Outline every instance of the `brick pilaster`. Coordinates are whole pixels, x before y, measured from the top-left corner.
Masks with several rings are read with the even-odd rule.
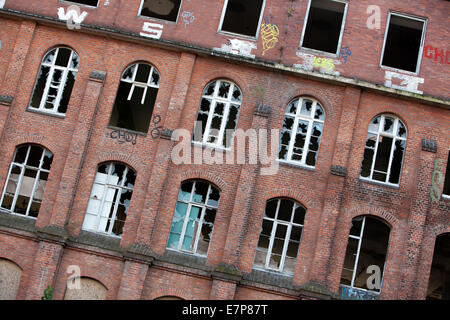
[[[125,262],[119,289],[117,296],[117,300],[137,300],[141,299],[142,292],[149,267],[149,265],[143,262],[135,260],[126,260]]]

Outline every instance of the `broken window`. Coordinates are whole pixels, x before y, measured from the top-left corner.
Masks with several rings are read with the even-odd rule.
[[[338,53],[343,32],[347,3],[345,2],[333,0],[310,0],[310,4],[304,28],[301,47],[336,54]]]
[[[303,206],[291,200],[279,198],[267,201],[266,206],[255,258],[254,265],[257,268],[262,268],[290,274],[294,274],[296,261],[299,248],[306,210]]]
[[[294,162],[303,165],[314,167],[316,163],[324,126],[325,114],[322,107],[316,100],[308,98],[298,98],[289,103],[287,108],[282,128],[280,142],[279,159],[290,162]]]
[[[160,76],[157,70],[151,65],[143,63],[137,63],[127,68],[124,72],[121,79],[110,121],[111,126],[130,130],[144,133],[148,132],[149,126],[155,103],[160,83]]]
[[[351,227],[342,271],[340,284],[351,289],[360,289],[377,294],[381,292],[384,270],[387,254],[390,235],[390,228],[383,222],[376,218],[361,216],[353,219]]]
[[[176,22],[180,10],[181,4],[181,0],[143,0],[141,4],[140,15],[143,16],[165,20],[169,21]]]
[[[382,57],[382,66],[391,67],[397,69],[408,71],[416,73],[419,69],[419,62],[422,54],[423,46],[423,42],[425,34],[425,20],[405,16],[392,13],[389,13],[388,25],[385,38],[384,49]]]
[[[225,0],[222,22],[220,29],[222,31],[243,35],[251,37],[256,37],[262,17],[265,0]]]
[[[449,152],[447,165],[445,177],[444,183],[443,194],[444,197],[450,197],[450,152]]]
[[[389,184],[395,185],[399,184],[402,167],[406,144],[407,134],[406,127],[403,122],[394,116],[388,115],[380,115],[371,121],[368,132],[362,165],[361,173],[361,177],[365,179],[378,181]]]
[[[48,113],[60,115],[65,115],[75,81],[76,75],[78,71],[80,61],[78,55],[71,49],[62,47],[51,50],[43,59],[36,83],[34,89],[30,104],[30,108]]]
[[[134,186],[136,178],[136,174],[134,170],[125,165],[118,163],[107,163],[99,166],[97,172],[89,201],[83,227],[84,231],[85,230],[116,236],[121,236],[131,201]]]
[[[89,6],[97,7],[98,3],[98,0],[65,0],[66,2],[70,2],[79,4]]]
[[[42,201],[53,158],[53,154],[49,151],[37,145],[24,145],[16,148],[13,162],[11,164],[8,175],[7,182],[3,191],[1,203],[1,208],[5,209],[12,213],[37,218]]]
[[[176,250],[206,256],[208,251],[209,244],[212,237],[213,227],[220,198],[220,191],[209,183],[200,181],[189,181],[182,184],[178,196],[178,201],[176,206],[169,237],[167,247]]]
[[[429,300],[450,300],[450,233],[446,233],[438,236],[436,240],[430,274],[426,299]]]
[[[234,84],[230,82],[222,80],[217,80],[207,85],[204,90],[194,130],[194,141],[200,142],[215,147],[221,147],[230,148],[234,132],[236,128],[242,96],[240,89]]]

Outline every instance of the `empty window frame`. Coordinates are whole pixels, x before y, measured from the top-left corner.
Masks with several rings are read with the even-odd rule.
[[[431,268],[430,276],[428,285],[426,300],[450,300],[450,233],[449,233],[439,235],[436,239]]]
[[[167,246],[168,248],[180,251],[206,256],[208,251],[209,244],[211,240],[215,218],[220,198],[220,194],[219,190],[207,182],[197,181],[189,181],[182,184],[178,195],[178,199],[173,219]]]
[[[157,70],[149,64],[143,63],[137,63],[127,68],[122,75],[109,124],[111,126],[143,133],[148,133],[149,126],[157,96],[160,83],[160,76]]]
[[[390,12],[388,17],[387,28],[385,36],[383,52],[381,59],[381,65],[387,67],[410,72],[418,73],[423,50],[423,46],[426,27],[426,20],[398,14]]]
[[[97,7],[98,3],[98,0],[63,0],[63,2],[69,2],[83,5]]]
[[[287,199],[275,199],[267,201],[261,231],[255,255],[254,267],[266,269],[289,274],[294,274],[296,261],[300,243],[306,210],[304,207],[294,201]]]
[[[289,103],[287,107],[280,140],[279,160],[295,163],[302,165],[314,167],[316,163],[324,125],[325,115],[323,108],[316,100],[302,97],[296,99]]]
[[[258,34],[264,10],[265,0],[225,0],[220,27],[219,26],[219,31],[242,35],[255,38]]]
[[[85,230],[121,237],[131,200],[136,177],[135,171],[125,165],[118,163],[107,163],[99,166],[97,172],[88,205],[83,227],[84,231]]]
[[[76,75],[78,71],[80,61],[78,56],[72,49],[60,47],[50,51],[43,59],[37,80],[34,89],[30,104],[30,109],[39,110],[50,114],[65,115],[75,81]]]
[[[301,47],[334,54],[338,53],[340,49],[340,44],[342,39],[345,22],[347,7],[347,3],[342,1],[334,0],[309,0],[309,4],[302,35]]]
[[[236,128],[242,97],[241,91],[234,83],[223,80],[217,80],[207,85],[203,92],[202,98],[194,130],[194,141],[215,147],[219,147],[230,148],[234,132]]]
[[[361,171],[361,178],[369,180],[379,181],[388,184],[395,185],[399,184],[403,162],[406,147],[407,133],[406,127],[401,120],[394,116],[390,115],[380,115],[371,121],[368,132]]]
[[[341,277],[340,284],[352,288],[357,288],[370,291],[377,293],[381,292],[384,271],[387,254],[390,235],[390,229],[388,225],[376,218],[361,216],[353,219],[348,241]],[[369,266],[373,266],[380,271],[379,283],[368,278],[375,272],[371,270],[373,267],[368,270]]]
[[[447,198],[450,198],[450,152],[449,152],[447,165],[446,170],[445,179],[444,181],[443,196]]]
[[[7,181],[3,191],[1,202],[1,208],[13,213],[35,218],[37,218],[42,201],[53,158],[53,154],[49,151],[37,145],[24,145],[17,148],[14,155],[14,159],[10,166]]]
[[[154,18],[174,22],[178,21],[177,20],[181,5],[182,0],[143,0],[141,3],[140,16],[142,16]]]

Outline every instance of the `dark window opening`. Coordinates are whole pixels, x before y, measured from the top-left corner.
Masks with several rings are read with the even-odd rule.
[[[165,20],[169,21],[176,22],[181,4],[181,0],[144,0],[142,6],[141,10],[140,15],[143,16]]]
[[[311,5],[309,10],[309,14],[307,19],[307,23],[303,39],[302,47],[336,54],[338,48],[344,16],[346,4],[344,3],[328,0],[311,0]]]
[[[110,125],[116,127],[144,133],[148,132],[149,126],[155,103],[159,87],[160,77],[158,73],[152,66],[145,64],[135,64],[127,69],[123,74],[119,87],[116,99],[110,121]]]
[[[445,195],[450,196],[450,151],[449,153],[447,165],[445,177],[443,193]]]
[[[366,217],[358,217],[353,219],[348,242],[340,283],[353,288],[359,288],[379,292],[381,291],[381,287],[375,288],[369,288],[369,278],[373,274],[367,269],[371,266],[377,266],[381,272],[380,279],[382,284],[385,261],[386,261],[390,232],[390,228],[384,223],[376,218]]]
[[[424,21],[403,17],[395,15],[391,15],[386,38],[382,65],[385,66],[412,72],[417,72],[418,61],[420,50],[424,25]]]
[[[264,0],[228,0],[226,9],[222,24],[221,30],[224,31],[254,37],[257,35],[257,32]]]
[[[65,1],[79,4],[84,5],[97,7],[98,4],[98,0],[67,0]]]
[[[447,234],[441,235],[436,238],[435,246],[432,263],[430,276],[428,286],[427,295],[426,300],[450,300],[450,235],[448,232]]]

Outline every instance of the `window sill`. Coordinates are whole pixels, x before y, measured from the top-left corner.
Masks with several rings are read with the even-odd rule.
[[[414,72],[409,71],[405,70],[399,69],[393,67],[385,66],[380,64],[380,68],[383,70],[391,71],[400,73],[413,76],[419,76],[420,71]]]
[[[339,58],[339,53],[332,53],[315,49],[313,49],[305,47],[299,46],[298,49],[303,51],[318,55],[322,55],[331,58]]]
[[[450,201],[450,195],[442,194],[442,200],[445,201]]]
[[[266,269],[256,268],[251,269],[253,270],[248,274],[243,274],[243,280],[252,282],[256,282],[267,285],[279,287],[281,288],[293,290],[294,288],[293,284],[293,280],[294,276],[287,274]]]
[[[249,36],[241,34],[231,32],[227,31],[219,30],[217,33],[221,35],[228,36],[228,37],[230,36],[237,37],[254,42],[257,42],[258,40],[258,36]]]
[[[206,266],[207,256],[180,251],[170,248],[166,248],[164,254],[158,259],[164,262],[170,263],[186,267],[189,267],[206,271],[211,271],[211,267]]]
[[[57,118],[64,119],[66,115],[64,114],[60,114],[56,113],[48,112],[33,108],[29,107],[28,107],[26,111],[29,112],[44,115],[51,116]]]
[[[107,129],[115,131],[121,131],[126,132],[131,134],[135,134],[139,136],[146,137],[148,136],[148,133],[146,133],[135,131],[129,129],[121,128],[107,125]]]
[[[371,184],[380,186],[387,187],[394,189],[400,189],[400,186],[398,185],[386,183],[379,181],[367,179],[360,177],[359,176],[359,181],[360,181]]]
[[[151,17],[138,14],[137,17],[138,18],[140,19],[153,21],[153,20],[157,22],[165,23],[171,25],[177,25],[179,16],[178,14],[177,19],[174,23],[174,21],[166,20],[158,18]]]
[[[275,160],[282,165],[291,167],[296,168],[298,168],[313,172],[317,171],[316,170],[315,167],[305,165],[298,163],[288,161],[277,159]]]
[[[117,236],[115,235],[102,232],[94,230],[84,229],[81,230],[85,232],[86,232],[100,236],[116,239],[121,239],[121,236]]]
[[[7,210],[0,207],[0,226],[26,231],[32,232],[36,231],[35,228],[35,223],[37,219],[35,218],[18,214],[14,214]]]
[[[195,141],[191,141],[191,145],[193,145],[193,146],[205,149],[209,149],[216,150],[227,153],[231,151],[232,151],[232,147],[228,148],[220,147],[221,146],[216,146],[209,144],[199,142]]]

